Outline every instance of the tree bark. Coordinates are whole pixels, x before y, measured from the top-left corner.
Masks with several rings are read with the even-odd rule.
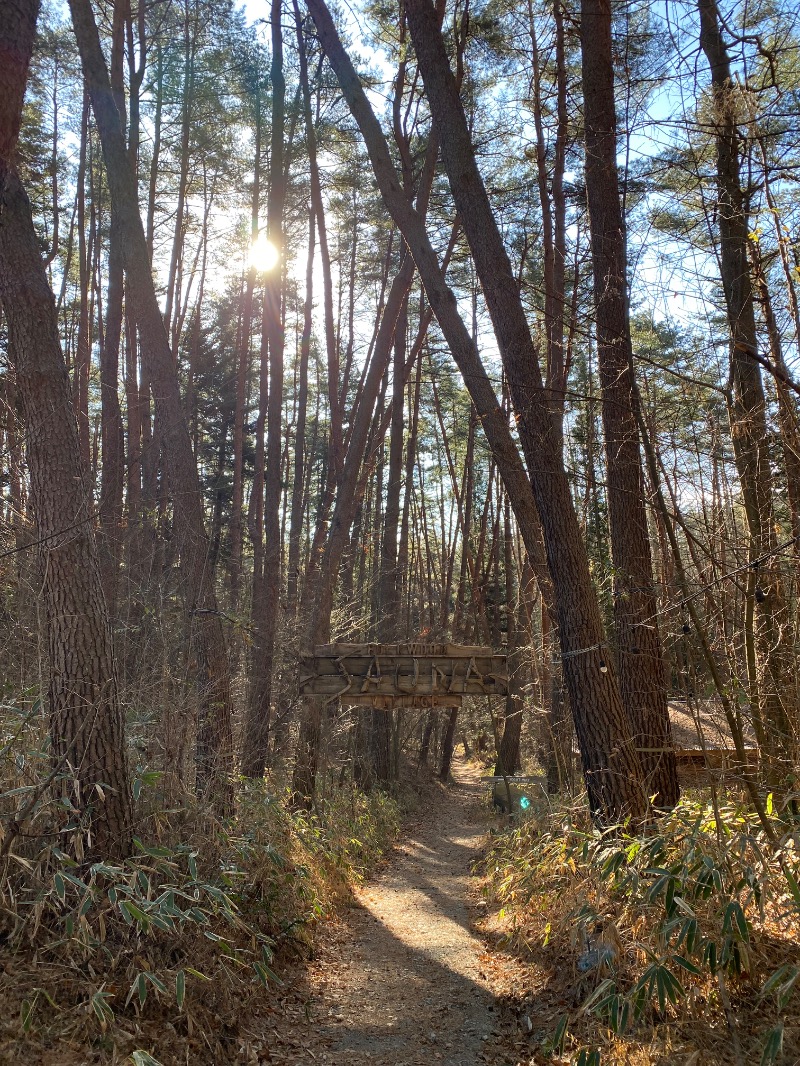
[[[107,301],[104,341],[100,355],[101,419],[102,464],[98,513],[102,535],[100,555],[105,596],[111,618],[116,619],[117,573],[122,549],[121,532],[125,472],[124,429],[118,391],[120,351],[123,317],[124,283],[122,252],[118,227],[112,219],[109,236]],[[118,0],[114,3],[112,37],[111,80],[117,106],[124,127],[125,101],[123,75],[124,49],[124,5]]]
[[[447,782],[450,772],[455,744],[455,735],[459,710],[456,706],[448,711],[447,723],[442,744],[442,752],[439,773],[439,779],[443,782]]]
[[[244,448],[247,385],[250,369],[253,299],[256,277],[255,267],[250,266],[246,278],[239,342],[233,440],[234,459],[230,531],[230,556],[229,579],[234,606],[238,606],[243,546]],[[257,68],[254,73],[255,81],[255,122],[254,177],[251,199],[251,245],[255,244],[258,236],[261,180],[261,145],[262,131],[261,98],[259,75]]]
[[[403,463],[404,407],[404,393],[408,299],[407,294],[400,311],[395,332],[392,377],[392,409],[385,511],[380,556],[380,581],[379,588],[381,641],[390,642],[397,639],[399,599],[397,559]]]
[[[546,384],[550,391],[550,402],[556,433],[563,439],[564,404],[568,370],[564,347],[566,228],[566,200],[564,190],[566,143],[568,131],[566,70],[562,0],[553,0],[555,30],[556,128],[553,144],[553,157],[551,165],[547,158],[547,144],[543,121],[544,105],[541,86],[542,75],[535,16],[532,0],[528,0],[528,23],[532,49],[532,78],[537,174],[542,217],[544,302],[544,318],[547,343],[547,362]]]
[[[265,284],[264,293],[269,359],[266,462],[264,496],[264,561],[259,613],[253,619],[256,628],[250,698],[242,754],[242,772],[249,777],[263,777],[269,736],[274,651],[280,599],[282,542],[280,526],[282,427],[284,358],[283,308],[281,299],[283,270],[280,263]],[[272,51],[271,77],[272,85],[272,111],[270,181],[268,200],[268,237],[284,259],[283,219],[286,184],[284,168],[285,84],[283,68],[283,45],[281,25],[281,0],[273,0],[271,13]]]
[[[495,775],[514,775],[520,765],[520,746],[524,708],[523,686],[527,678],[523,673],[523,662],[518,613],[522,613],[521,595],[516,578],[513,550],[513,531],[511,525],[510,504],[506,493],[504,504],[504,564],[506,587],[507,634],[508,673],[509,685]]]
[[[400,523],[400,534],[397,558],[397,570],[400,586],[398,593],[398,608],[401,609],[407,600],[411,584],[409,569],[409,533],[410,509],[414,466],[416,457],[419,422],[422,360],[418,358],[413,390],[413,398],[411,402],[410,425],[406,447],[403,507]],[[405,629],[400,634],[409,640],[412,634],[409,614],[408,610],[403,610],[403,618]]]
[[[32,501],[36,516],[50,664],[49,701],[52,756],[58,787],[85,819],[82,852],[122,857],[130,853],[133,826],[123,718],[118,700],[110,624],[103,596],[92,526],[91,486],[81,458],[77,424],[60,343],[54,297],[49,287],[28,200],[12,164],[39,6],[37,0],[21,0],[0,10],[0,297],[9,326],[9,346],[26,421],[26,446]]]
[[[320,171],[317,154],[317,135],[312,113],[307,53],[298,2],[293,3],[297,33],[300,86],[302,92],[304,121],[309,162],[310,196],[318,231],[320,260],[323,284],[323,318],[328,372],[327,376],[333,470],[336,479],[340,478],[344,455],[342,420],[342,407],[339,394],[340,383],[339,360],[339,350],[334,322],[332,272]]]
[[[795,553],[800,552],[800,428],[798,421],[797,397],[793,396],[786,382],[788,374],[784,358],[781,333],[774,309],[770,290],[757,241],[748,241],[755,285],[758,293],[769,345],[769,350],[772,363],[778,371],[774,378],[778,409],[778,423],[780,431],[791,531],[796,540]]]
[[[294,466],[289,538],[287,594],[288,618],[293,621],[296,617],[300,569],[300,546],[306,490],[305,466],[306,462],[306,447],[305,442],[308,400],[308,373],[313,321],[313,275],[316,223],[314,210],[312,205],[309,209],[309,227],[305,298],[301,341],[300,345],[297,402],[297,414],[295,430]]]
[[[90,266],[89,259],[92,253],[93,242],[87,242],[86,201],[87,162],[90,136],[89,125],[89,104],[88,95],[84,94],[81,118],[81,127],[77,184],[78,275],[78,300],[79,306],[78,327],[73,370],[75,409],[77,415],[82,462],[88,471],[90,466],[89,382],[91,358],[91,323],[89,309]]]
[[[180,304],[179,266],[183,255],[186,222],[185,216],[190,164],[189,153],[192,124],[195,72],[195,49],[194,38],[197,26],[190,26],[190,15],[189,0],[183,0],[183,55],[184,75],[181,106],[180,162],[173,239],[167,285],[164,320],[168,336],[171,340],[174,356],[177,360],[177,341],[179,332],[178,315],[173,313],[173,307]]]
[[[585,172],[594,277],[594,301],[607,471],[607,492],[614,578],[614,619],[621,693],[644,771],[647,790],[657,808],[672,808],[680,795],[671,734],[646,509],[638,427],[634,407],[636,401],[627,292],[625,232],[617,173],[617,136],[612,55],[611,10],[609,0],[581,0],[581,29],[585,143]]]

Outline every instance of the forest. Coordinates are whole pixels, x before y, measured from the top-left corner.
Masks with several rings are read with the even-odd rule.
[[[776,1064],[800,1061],[800,196],[800,15],[790,0],[383,0],[341,4],[304,0],[0,0],[0,1061],[51,1064],[483,1064]]]

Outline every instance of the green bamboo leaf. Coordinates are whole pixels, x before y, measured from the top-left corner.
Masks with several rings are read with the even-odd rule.
[[[144,971],[143,975],[160,993],[167,994],[167,989],[163,981],[150,971]]]
[[[100,875],[117,879],[124,875],[124,871],[122,867],[108,865],[103,863],[96,863],[91,866],[90,873],[94,876]]]
[[[563,1015],[560,1020],[550,1041],[550,1045],[554,1054],[562,1054],[567,1033],[568,1015]]]
[[[725,910],[723,924],[723,933],[729,933],[736,934],[737,932],[743,941],[749,942],[749,932],[746,918],[743,909],[738,901],[734,900],[727,905]]]
[[[616,984],[614,980],[609,978],[601,981],[595,989],[586,999],[580,1008],[584,1011],[589,1011],[601,1001],[608,994],[616,991]]]
[[[683,956],[677,954],[672,957],[674,962],[689,972],[696,975],[702,975],[702,970],[693,963]]]
[[[64,877],[80,890],[85,893],[90,891],[89,887],[80,879],[74,875],[66,871],[63,874]]]
[[[134,980],[129,990],[126,1000],[126,1007],[136,994],[138,995],[140,1007],[144,1005],[147,997],[147,982],[145,972],[141,971]]]
[[[779,1059],[783,1050],[783,1036],[784,1026],[781,1020],[767,1035],[761,1059],[761,1066],[773,1066]]]
[[[784,868],[784,872],[788,885],[796,906],[800,910],[800,886],[792,871],[787,868]]]
[[[589,1049],[583,1048],[580,1052],[576,1061],[576,1066],[601,1066],[601,1058],[600,1051],[596,1049]]]
[[[655,977],[656,992],[660,1011],[662,1014],[665,1012],[667,1000],[666,981],[665,973],[663,967],[659,967],[656,972]]]
[[[150,917],[130,900],[124,900],[120,905],[120,910],[130,925],[135,921],[145,932],[150,924]]]
[[[673,1004],[676,1004],[679,998],[682,998],[685,994],[685,990],[682,984],[675,974],[666,967],[664,967],[665,981],[666,989],[668,997]]]
[[[789,964],[784,964],[777,969],[767,980],[762,987],[760,999],[775,991],[777,995],[778,1009],[783,1010],[788,1003],[800,974],[800,967]]]
[[[283,984],[279,977],[265,964],[261,962],[254,962],[253,967],[262,984],[266,987],[270,980],[279,985]]]
[[[32,1001],[26,999],[22,1001],[20,1012],[20,1018],[23,1031],[26,1034],[30,1032],[32,1026],[34,1010],[35,1009],[36,997]]]
[[[134,1066],[163,1066],[160,1062],[147,1052],[142,1050],[135,1050],[131,1056]]]
[[[104,1031],[108,1024],[114,1021],[114,1013],[108,1002],[111,994],[98,989],[91,998],[91,1005],[94,1012],[101,1024]]]
[[[715,973],[717,969],[717,949],[716,945],[713,941],[709,941],[705,946],[703,952],[703,959],[711,973]]]
[[[667,887],[665,899],[665,908],[667,915],[671,915],[673,913],[675,896],[677,886],[677,882],[674,878],[670,878]]]

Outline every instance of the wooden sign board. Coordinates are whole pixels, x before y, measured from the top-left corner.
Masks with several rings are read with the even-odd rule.
[[[434,707],[459,706],[464,695],[502,696],[508,694],[507,657],[485,647],[418,643],[410,644],[377,645],[332,644],[316,648],[313,654],[302,656],[300,675],[300,694],[323,697],[329,701],[338,698],[350,704],[389,708],[393,706]]]

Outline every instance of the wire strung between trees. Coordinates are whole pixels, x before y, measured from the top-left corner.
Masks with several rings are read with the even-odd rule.
[[[34,547],[45,545],[60,538],[86,524],[92,521],[91,516],[87,516],[68,526],[60,530],[37,539],[28,541],[11,549],[0,552],[0,560]],[[54,547],[59,547],[63,545],[59,544]]]
[[[761,564],[768,559],[785,551],[800,542],[800,535],[793,537],[760,556],[756,559],[733,569],[707,583],[700,589],[677,602],[658,611],[643,620],[630,624],[631,628],[643,626],[658,618],[681,608],[707,592],[711,588],[744,572],[751,570],[756,571]],[[560,660],[594,652],[608,646],[604,640],[589,646],[561,653]]]
[[[654,613],[647,618],[632,624],[632,627],[642,626],[664,615],[680,609],[704,594],[710,589],[740,574],[752,570],[756,572],[761,563],[787,550],[800,542],[800,534],[793,537],[760,556],[752,561],[735,568],[704,584],[702,588],[678,601]]]
[[[590,646],[561,653],[560,659],[562,660],[584,654],[587,654],[593,651],[599,650],[606,646],[605,642],[599,642]]]

